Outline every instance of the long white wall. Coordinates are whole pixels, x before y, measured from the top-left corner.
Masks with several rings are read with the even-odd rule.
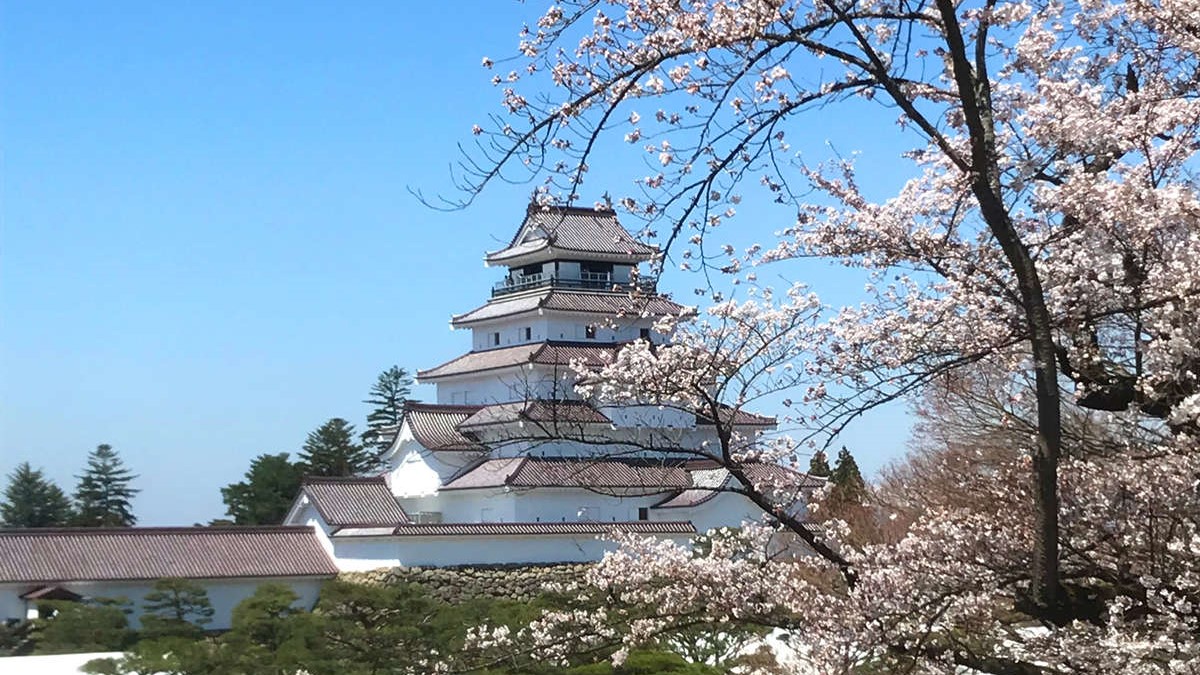
[[[575,522],[586,521],[609,522],[638,520],[639,508],[649,507],[663,500],[664,494],[660,493],[639,495],[631,489],[626,496],[604,494],[592,490],[569,488],[542,488],[534,490],[475,489],[442,491],[436,498],[400,499],[402,507],[410,513],[420,510],[439,510],[443,515],[444,522]]]
[[[408,566],[440,566],[572,562],[585,562],[599,560],[605,552],[615,548],[614,543],[589,536],[509,536],[459,538],[453,537],[377,537],[335,538],[338,564],[344,571],[363,571],[385,567]],[[670,537],[681,544],[690,540],[689,536]]]
[[[210,580],[200,579],[194,580],[205,588],[214,610],[213,622],[204,627],[214,630],[230,629],[233,608],[240,602],[254,593],[261,584],[268,582],[277,582],[289,586],[299,597],[296,604],[307,609],[315,605],[323,580],[316,578],[277,578],[273,579],[224,579]],[[64,582],[56,585],[85,597],[124,598],[133,603],[133,612],[129,617],[131,625],[136,628],[140,624],[139,617],[144,611],[144,598],[153,588],[153,581],[133,582]],[[20,619],[25,617],[29,606],[19,596],[38,586],[38,584],[0,584],[0,619]]]

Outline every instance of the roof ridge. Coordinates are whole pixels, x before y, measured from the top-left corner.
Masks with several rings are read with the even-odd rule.
[[[450,404],[428,403],[417,401],[406,401],[404,405],[405,411],[411,410],[423,412],[460,412],[477,411],[484,406],[480,405],[470,404]]]
[[[541,204],[533,200],[527,208],[527,214],[539,211],[559,211],[581,213],[611,214],[615,215],[615,209],[611,207],[590,207],[573,204],[564,204],[560,205],[552,204]]]
[[[520,456],[520,460],[515,467],[504,476],[504,485],[511,485],[514,476],[523,469],[530,459],[529,455]]]
[[[383,475],[369,476],[309,476],[305,475],[302,480],[302,485],[319,484],[352,484],[359,483],[370,484],[379,483],[386,484],[386,480]]]
[[[9,528],[0,528],[0,536],[26,536],[81,535],[97,536],[102,535],[135,536],[145,536],[157,534],[191,534],[258,533],[293,533],[312,532],[312,527],[308,525],[209,525],[205,526],[86,527]]]

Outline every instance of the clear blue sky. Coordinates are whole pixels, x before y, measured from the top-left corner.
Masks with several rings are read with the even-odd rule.
[[[497,273],[482,268],[481,254],[511,234],[523,214],[528,186],[495,186],[466,211],[443,213],[423,208],[406,190],[452,193],[449,165],[472,125],[498,109],[498,96],[479,60],[513,53],[520,25],[537,8],[498,0],[444,3],[177,3],[3,2],[0,18],[0,473],[27,459],[70,490],[90,448],[110,442],[140,476],[135,509],[144,524],[188,524],[222,516],[219,487],[239,479],[253,455],[297,450],[308,431],[334,415],[362,424],[364,394],[379,371],[395,363],[412,370],[437,364],[469,348],[469,336],[448,330],[448,317],[481,303]],[[836,116],[814,117],[807,142],[819,149],[828,137],[839,139],[839,150],[865,150],[880,184],[894,184],[896,146],[886,117],[839,109]],[[890,410],[855,428],[845,439],[868,470],[901,453],[907,431],[903,410]],[[859,282],[818,263],[779,271],[809,281],[825,296],[846,297]],[[787,220],[765,209],[760,220],[740,218],[749,238],[765,242]],[[616,168],[593,190],[620,193],[642,167]],[[665,283],[684,301],[695,280],[675,271]]]

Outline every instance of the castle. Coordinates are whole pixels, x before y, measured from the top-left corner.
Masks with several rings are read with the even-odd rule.
[[[658,318],[692,312],[657,291],[656,282],[639,268],[659,254],[656,248],[636,241],[610,210],[532,205],[507,248],[486,254],[486,265],[505,269],[486,304],[451,318],[453,328],[471,331],[471,351],[416,374],[419,381],[437,386],[436,403],[409,403],[387,457],[387,472],[373,477],[307,480],[284,524],[313,526],[341,570],[361,570],[381,567],[573,562],[598,559],[611,544],[597,538],[615,529],[685,541],[704,531],[761,519],[763,511],[743,496],[720,489],[732,479],[726,471],[685,451],[715,439],[714,421],[700,414],[655,406],[597,406],[575,394],[572,364],[601,365],[625,344],[639,339],[660,345],[671,337],[654,331]],[[746,437],[775,427],[775,419],[738,411],[731,422]],[[750,466],[756,474],[790,474],[787,478],[820,484],[774,465]]]

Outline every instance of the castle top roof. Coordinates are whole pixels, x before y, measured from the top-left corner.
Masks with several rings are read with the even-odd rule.
[[[485,258],[486,264],[516,265],[548,258],[556,252],[578,257],[598,257],[608,260],[621,260],[634,263],[651,259],[658,253],[657,247],[639,242],[618,222],[615,212],[609,209],[531,205],[525,219],[508,246],[501,250],[488,253]]]

